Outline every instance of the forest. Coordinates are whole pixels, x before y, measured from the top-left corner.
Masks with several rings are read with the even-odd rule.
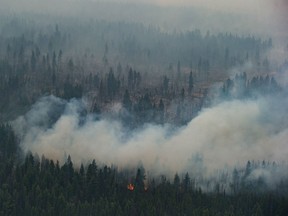
[[[163,175],[158,177],[148,178],[143,167],[132,170],[120,170],[116,167],[98,164],[94,160],[90,163],[78,167],[73,164],[72,158],[68,156],[66,162],[60,166],[59,161],[48,160],[43,154],[41,158],[36,154],[28,153],[20,158],[16,137],[11,126],[3,124],[0,126],[1,140],[0,175],[1,182],[0,197],[0,209],[1,215],[286,215],[288,210],[287,201],[288,186],[287,181],[282,181],[273,188],[269,188],[262,176],[255,180],[247,178],[253,170],[261,169],[270,171],[275,174],[284,165],[273,163],[248,161],[245,168],[234,169],[232,174],[223,172],[218,179],[200,179],[196,176],[182,175],[175,174],[171,180]],[[202,188],[207,188],[210,184],[213,189],[204,192]],[[228,183],[230,189],[226,192],[223,185]],[[199,183],[208,185],[201,187]],[[231,182],[229,176],[232,175]]]
[[[262,79],[266,77],[270,83],[269,71],[272,66],[264,53],[272,47],[272,39],[263,40],[250,36],[241,37],[228,33],[213,35],[208,32],[203,36],[199,30],[195,30],[183,33],[164,33],[154,27],[146,27],[140,24],[120,23],[111,23],[103,21],[92,21],[88,23],[70,23],[64,20],[65,24],[45,27],[38,26],[31,22],[11,17],[2,27],[1,44],[1,99],[1,119],[6,120],[13,116],[14,111],[13,107],[22,108],[28,107],[43,95],[52,94],[58,97],[66,99],[88,97],[90,105],[88,109],[92,112],[98,112],[105,111],[113,103],[122,102],[127,109],[141,119],[141,115],[146,120],[153,119],[152,111],[159,110],[158,122],[162,120],[161,114],[162,110],[166,110],[166,121],[174,123],[177,118],[181,123],[188,122],[201,108],[208,93],[209,87],[212,83],[227,80],[227,69],[244,66],[248,61],[255,66],[255,71],[261,73],[249,78],[245,74],[244,88],[249,88],[248,79]],[[176,108],[168,105],[176,103]],[[183,99],[181,104],[177,99]],[[3,97],[8,93],[10,97]],[[21,33],[19,29],[23,29]]]
[[[0,11],[0,211],[0,215],[253,215],[288,215],[288,172],[287,155],[288,122],[287,107],[288,40],[279,46],[279,38],[272,35],[244,32],[229,31],[229,27],[210,25],[201,19],[203,14],[214,13],[204,9],[163,7],[143,4],[85,2],[82,9],[86,11],[85,15],[78,11],[80,2],[71,1],[71,10],[61,8],[62,1],[55,12],[49,7],[33,12],[24,7]],[[146,21],[162,15],[164,19],[176,12],[192,19],[193,27],[187,28],[187,23],[183,22],[183,29],[178,22],[174,29],[157,21],[150,23]],[[215,20],[233,21],[237,15],[220,13]],[[112,18],[103,13],[104,9],[119,14]],[[133,17],[139,11],[139,20]],[[151,17],[144,15],[151,10]],[[281,58],[275,55],[281,52]]]

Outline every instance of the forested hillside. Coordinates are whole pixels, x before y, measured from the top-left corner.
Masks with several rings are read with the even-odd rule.
[[[16,18],[3,17],[6,22],[2,23],[0,40],[1,56],[0,66],[1,72],[1,120],[10,120],[14,117],[24,112],[41,96],[51,94],[66,99],[88,97],[90,112],[103,112],[114,103],[123,103],[126,108],[140,118],[143,112],[148,112],[146,120],[157,119],[157,123],[166,122],[175,122],[177,118],[181,123],[190,121],[202,107],[211,85],[216,82],[223,81],[229,77],[229,69],[239,67],[244,69],[237,72],[244,73],[247,63],[254,65],[246,69],[255,72],[246,74],[243,84],[243,88],[250,88],[248,81],[254,77],[266,77],[275,66],[271,64],[266,54],[272,47],[272,42],[271,38],[263,40],[252,36],[239,36],[228,33],[213,34],[208,32],[204,34],[197,30],[175,33],[163,32],[155,27],[133,23],[97,21],[82,22],[78,21],[72,22],[63,18],[57,21],[60,23],[53,24],[55,19],[51,17],[51,23],[42,25],[28,18]],[[156,118],[152,117],[154,112],[160,113]],[[171,107],[171,101],[175,106]],[[5,97],[8,93],[10,97]]]
[[[63,0],[56,6],[44,1],[24,6],[22,1],[18,5],[4,1],[0,6],[0,215],[256,215],[288,215],[288,166],[287,162],[288,116],[287,84],[288,58],[287,38],[276,35],[283,31],[262,34],[261,20],[245,24],[241,17],[251,21],[255,15],[226,13],[219,9],[213,12],[211,8],[191,7],[186,8],[158,5],[85,1],[69,1],[70,9],[62,6],[67,2]],[[255,34],[250,29],[254,24]],[[232,22],[233,26],[225,25]]]

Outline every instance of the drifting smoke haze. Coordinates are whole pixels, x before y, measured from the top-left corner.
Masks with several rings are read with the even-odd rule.
[[[127,130],[120,122],[107,119],[96,120],[92,115],[82,115],[85,104],[82,100],[73,100],[66,102],[53,96],[45,97],[39,100],[27,114],[18,118],[14,123],[15,130],[22,139],[21,147],[25,152],[30,151],[59,161],[63,163],[69,154],[75,164],[85,163],[93,159],[108,164],[116,164],[120,168],[127,167],[134,168],[141,164],[152,174],[166,174],[170,176],[177,172],[187,172],[207,176],[218,170],[228,169],[245,165],[248,160],[261,161],[267,161],[281,163],[286,160],[288,153],[287,145],[288,135],[288,123],[286,96],[281,94],[276,97],[263,97],[256,100],[235,100],[221,103],[211,108],[204,109],[200,114],[185,126],[172,130],[170,126],[148,124],[137,130]],[[53,124],[48,122],[53,113],[61,113]]]

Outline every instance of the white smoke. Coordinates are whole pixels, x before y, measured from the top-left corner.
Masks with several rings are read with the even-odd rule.
[[[81,116],[83,102],[74,100],[66,102],[53,96],[49,96],[42,99],[34,105],[30,112],[14,121],[14,127],[18,134],[22,136],[21,148],[26,152],[30,151],[39,155],[44,154],[46,157],[64,162],[65,156],[70,155],[75,165],[95,159],[108,165],[115,164],[119,167],[136,167],[140,161],[148,172],[157,174],[164,173],[195,172],[201,167],[202,174],[209,174],[217,170],[227,167],[244,166],[248,160],[263,161],[285,161],[288,156],[287,142],[288,138],[287,116],[285,98],[264,98],[256,100],[239,101],[239,100],[224,102],[211,108],[205,109],[186,126],[173,131],[169,125],[164,126],[148,124],[139,129],[130,131],[119,122],[105,119],[94,120],[93,114],[86,116],[84,120]],[[39,122],[48,120],[47,115],[65,103],[63,111],[55,123],[45,124]]]

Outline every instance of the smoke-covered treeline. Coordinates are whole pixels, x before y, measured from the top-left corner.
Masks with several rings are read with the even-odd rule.
[[[100,20],[81,21],[65,18],[46,17],[45,21],[40,19],[37,22],[23,15],[23,17],[4,17],[1,27],[0,47],[1,59],[0,64],[1,74],[1,81],[0,86],[2,98],[1,103],[2,119],[11,119],[34,103],[42,95],[53,94],[64,99],[89,97],[90,111],[95,112],[105,111],[115,103],[124,102],[129,111],[135,111],[138,121],[157,119],[157,123],[166,122],[187,122],[201,109],[209,87],[213,82],[226,79],[230,68],[243,67],[248,63],[253,66],[250,69],[249,78],[256,73],[265,75],[275,68],[275,63],[269,61],[268,51],[272,48],[272,40],[256,38],[252,36],[239,36],[228,33],[202,33],[198,30],[183,32],[164,32],[154,26],[147,26],[137,23],[111,22]],[[182,111],[187,106],[179,105],[178,97],[185,97],[191,106]],[[154,108],[161,113],[154,119],[153,114],[142,115],[143,111],[151,112]],[[10,97],[3,97],[8,93]],[[33,15],[37,18],[41,15]]]
[[[248,60],[261,64],[267,55],[265,51],[272,46],[272,40],[268,38],[261,39],[251,35],[239,35],[228,32],[221,33],[205,32],[200,32],[197,28],[189,31],[175,32],[168,32],[162,30],[156,26],[146,26],[140,23],[123,22],[112,22],[101,20],[76,21],[72,18],[62,18],[56,19],[48,16],[44,21],[37,21],[23,15],[23,17],[2,17],[5,21],[1,26],[1,52],[4,57],[7,51],[18,54],[22,45],[23,49],[23,55],[31,56],[31,52],[38,48],[41,54],[49,54],[51,59],[54,51],[57,55],[60,49],[65,54],[66,58],[75,56],[81,60],[86,56],[90,61],[102,61],[105,56],[112,67],[116,66],[119,62],[123,62],[124,66],[128,64],[136,65],[140,68],[147,64],[154,66],[156,65],[168,68],[169,64],[176,66],[177,62],[181,61],[182,66],[189,67],[191,66],[196,68],[200,58],[204,61],[209,61],[211,68],[224,66],[229,67],[244,63]],[[92,54],[94,59],[90,59]],[[7,48],[8,44],[10,49]]]
[[[219,103],[203,110],[185,126],[177,127],[168,124],[160,125],[153,123],[141,125],[133,129],[126,126],[119,118],[124,110],[115,110],[107,116],[103,115],[87,114],[86,102],[82,100],[72,100],[68,102],[51,96],[40,99],[27,114],[16,119],[13,123],[14,129],[21,140],[21,149],[25,152],[31,151],[34,153],[43,154],[50,158],[64,162],[67,154],[71,154],[75,164],[79,165],[95,158],[99,161],[108,164],[115,164],[119,167],[134,167],[141,162],[145,168],[153,175],[165,174],[171,177],[175,172],[188,172],[194,175],[206,177],[214,175],[217,170],[227,169],[231,171],[238,166],[244,166],[248,160],[277,162],[281,163],[288,156],[285,150],[287,131],[287,114],[285,93],[279,92],[271,95],[254,98],[238,100],[230,98],[230,101]],[[274,181],[279,182],[284,177],[286,172],[284,167],[283,175],[269,175],[274,176]],[[270,177],[266,177],[268,182]]]

